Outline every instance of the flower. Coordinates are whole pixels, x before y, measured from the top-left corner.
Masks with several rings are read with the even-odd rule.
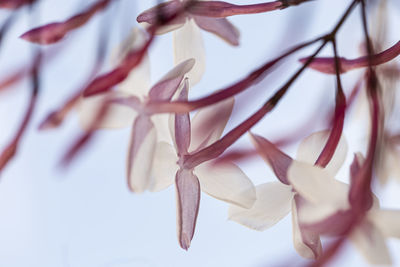
[[[78,108],[80,117],[80,122],[83,128],[87,128],[91,125],[103,103],[106,99],[113,102],[110,106],[105,118],[96,126],[99,128],[117,128],[126,127],[132,124],[132,133],[127,158],[127,177],[129,188],[135,192],[142,192],[151,187],[151,170],[155,148],[157,140],[168,140],[168,124],[167,117],[163,115],[152,116],[146,109],[146,105],[153,101],[170,100],[180,85],[186,73],[194,66],[194,59],[189,59],[176,66],[161,79],[161,80],[151,87],[149,85],[149,67],[147,55],[141,64],[130,73],[128,78],[119,86],[117,90],[94,96],[82,98]],[[125,54],[131,50],[141,46],[145,39],[145,33],[135,28],[132,34],[122,45],[117,58],[123,58]]]
[[[299,146],[297,153],[296,160],[291,159],[290,157],[282,152],[266,139],[256,135],[250,134],[252,140],[258,151],[274,171],[280,182],[272,182],[266,183],[256,186],[256,190],[257,200],[251,209],[245,209],[231,205],[229,209],[229,219],[255,230],[262,231],[267,229],[274,225],[282,219],[292,210],[293,240],[294,246],[298,253],[305,258],[317,258],[321,252],[321,244],[318,235],[308,229],[302,228],[298,221],[298,209],[303,205],[304,200],[294,189],[288,177],[288,168],[294,164],[302,164],[305,162],[314,164],[322,150],[329,136],[329,131],[323,131],[317,132],[304,139]],[[326,167],[325,171],[334,175],[340,168],[345,158],[347,151],[347,143],[342,137],[330,162]]]
[[[234,163],[215,164],[211,162],[206,162],[192,168],[186,167],[184,163],[185,156],[195,152],[218,140],[221,135],[230,116],[234,104],[233,97],[217,104],[210,106],[199,111],[191,121],[188,114],[183,114],[172,116],[170,127],[174,145],[164,142],[159,142],[156,149],[153,167],[154,184],[153,190],[158,191],[167,187],[175,182],[177,196],[178,214],[178,239],[182,248],[188,249],[195,230],[200,198],[200,190],[218,199],[246,208],[251,208],[255,200],[255,189],[249,178]],[[180,100],[187,99],[188,81],[186,78],[184,87],[179,97]]]
[[[162,34],[173,31],[174,57],[175,65],[189,58],[193,58],[196,60],[196,64],[192,70],[188,75],[192,85],[199,82],[205,70],[205,52],[204,43],[201,35],[200,28],[216,35],[232,45],[237,46],[239,43],[239,31],[225,18],[216,18],[191,14],[190,12],[185,12],[179,16],[171,23],[166,26],[161,28],[157,33]],[[185,1],[179,0],[175,0],[165,2],[143,12],[137,17],[137,21],[142,24],[148,24],[152,25],[156,23],[160,10],[168,14],[172,14],[180,9]]]
[[[336,180],[332,174],[321,168],[305,163],[298,163],[294,162],[289,169],[288,174],[289,179],[292,185],[295,189],[306,201],[299,211],[299,217],[300,223],[304,227],[313,231],[317,234],[338,235],[342,235],[348,228],[352,218],[352,207],[349,199],[350,185]],[[374,196],[373,204],[368,209],[364,218],[350,234],[350,239],[355,246],[363,255],[370,264],[391,264],[390,254],[386,245],[385,238],[392,237],[400,238],[400,210],[380,209],[378,199]],[[357,165],[360,165],[360,156],[356,157]]]

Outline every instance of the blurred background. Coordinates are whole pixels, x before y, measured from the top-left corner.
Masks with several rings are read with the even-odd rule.
[[[17,155],[0,175],[0,266],[108,267],[147,266],[297,266],[307,263],[295,253],[292,243],[291,216],[287,217],[272,228],[262,232],[257,232],[227,220],[227,204],[202,194],[196,232],[189,251],[182,250],[176,239],[175,194],[173,186],[158,193],[133,194],[128,189],[125,176],[125,160],[131,129],[100,131],[68,168],[61,168],[59,164],[62,156],[81,132],[75,111],[71,114],[62,126],[54,130],[39,132],[38,126],[48,113],[59,106],[85,83],[95,60],[100,35],[105,33],[108,40],[106,63],[103,70],[109,69],[109,54],[137,25],[136,17],[140,12],[155,5],[156,1],[140,1],[118,0],[84,26],[72,33],[62,42],[52,47],[63,47],[60,55],[41,70],[39,103],[28,131],[23,139]],[[207,56],[206,72],[201,82],[190,91],[190,98],[195,99],[232,84],[268,60],[272,59],[294,45],[330,31],[351,0],[319,0],[283,10],[263,14],[230,17],[241,33],[241,45],[235,49],[209,33],[203,33]],[[310,133],[327,127],[329,112],[334,106],[335,78],[308,70],[295,83],[278,107],[252,130],[272,140],[294,135],[299,141]],[[22,33],[36,26],[55,21],[62,21],[95,1],[71,0],[67,1],[41,0],[31,10],[24,8],[19,11],[18,18],[3,38],[0,51],[0,78],[30,61],[35,46],[19,38]],[[315,47],[311,47],[301,51],[275,69],[271,75],[238,97],[233,116],[227,127],[228,131],[247,117],[282,85],[300,66],[298,58],[310,55]],[[4,147],[13,136],[24,114],[30,94],[28,78],[0,93],[0,147]],[[344,25],[337,38],[340,55],[349,58],[360,56],[363,39],[359,8],[356,9]],[[172,47],[172,33],[157,38],[150,50],[152,81],[156,81],[173,66]],[[345,133],[352,151],[365,151],[367,114],[358,117],[359,110],[356,104],[346,118]],[[261,159],[255,157],[238,163],[255,184],[274,181],[274,175]],[[390,0],[388,4],[388,41],[383,45],[386,49],[398,41],[400,25],[400,1]],[[400,208],[399,184],[392,181],[386,187],[376,186],[374,191],[380,198],[382,207]],[[350,244],[346,244],[331,266],[369,266]],[[344,89],[348,95],[363,71],[354,71],[342,76]],[[396,266],[400,266],[400,240],[389,240],[389,246]],[[247,134],[234,145],[233,150],[251,147]],[[338,176],[346,178],[352,152]],[[298,141],[282,149],[293,156]],[[255,3],[261,1],[231,0],[232,3],[243,4]],[[11,12],[1,9],[0,17],[3,22]],[[326,46],[321,55],[332,55],[331,46]]]

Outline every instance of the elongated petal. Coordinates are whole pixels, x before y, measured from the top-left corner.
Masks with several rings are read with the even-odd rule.
[[[302,141],[298,148],[297,153],[296,159],[300,161],[309,163],[314,164],[318,158],[324,147],[328,139],[329,135],[329,131],[321,131],[312,134],[306,138]],[[344,137],[342,136],[331,160],[325,168],[327,170],[330,172],[332,176],[335,176],[345,161],[348,149],[347,143]]]
[[[386,237],[391,237],[400,238],[400,210],[394,210],[384,209],[382,210],[378,209],[374,211],[371,210],[368,214],[368,217],[384,235]]]
[[[142,115],[142,116],[137,117],[133,125],[130,143],[127,158],[127,176],[129,189],[135,192],[140,193],[149,188],[154,183],[151,179],[151,172],[155,149],[156,143],[156,132],[153,124],[147,116]]]
[[[194,151],[206,147],[220,138],[227,123],[231,115],[233,109],[234,103],[234,98],[230,98],[226,100],[200,110],[193,118],[192,121],[191,142],[189,151]]]
[[[158,82],[152,87],[149,93],[150,100],[170,100],[177,90],[184,78],[184,75],[192,69],[195,63],[195,59],[189,59],[184,61],[176,66],[169,72]]]
[[[152,175],[154,178],[153,183],[150,187],[150,191],[159,191],[164,189],[170,185],[174,182],[175,175],[179,168],[177,164],[178,159],[174,147],[169,144],[165,142],[158,142],[155,152],[152,171]]]
[[[148,52],[144,53],[142,61],[131,71],[125,80],[121,82],[118,86],[118,91],[120,91],[132,95],[136,95],[142,98],[149,93],[150,83],[150,66]],[[115,51],[112,57],[112,63],[115,67],[121,64],[129,52],[133,51],[138,50],[144,45],[148,39],[147,34],[139,28],[134,28],[130,34]]]
[[[193,58],[195,59],[195,65],[191,71],[187,75],[192,85],[198,83],[201,79],[205,70],[205,51],[203,39],[199,28],[193,19],[188,19],[184,26],[174,32],[173,38],[174,42],[174,61],[176,65],[188,59]]]
[[[185,170],[179,170],[176,175],[176,180],[175,180],[177,196],[177,221],[178,239],[181,247],[186,250],[189,248],[194,234],[196,223],[199,208],[200,198],[200,187],[199,182],[197,178],[191,171]]]
[[[383,235],[374,225],[367,221],[365,221],[356,228],[353,232],[351,236],[351,241],[355,246],[362,254],[367,261],[371,264],[391,265],[391,258]]]
[[[109,98],[123,97],[127,96],[121,93],[113,92],[112,93],[108,93],[85,98],[82,96],[77,106],[77,109],[79,118],[79,122],[82,128],[86,130],[90,129],[92,124],[101,108],[104,101],[105,101]],[[130,126],[134,122],[137,112],[131,108],[123,105],[117,104],[110,104],[109,108],[106,115],[99,123],[96,128],[121,128]]]
[[[231,163],[216,164],[208,163],[204,163],[194,169],[195,174],[198,176],[202,191],[218,199],[246,208],[251,208],[256,200],[256,192],[253,184],[249,178],[243,173],[239,167]]]
[[[260,156],[270,165],[278,179],[283,183],[288,185],[289,183],[287,176],[287,172],[289,167],[293,160],[286,154],[277,148],[274,144],[270,142],[266,139],[260,136],[250,133],[250,137]]]
[[[289,181],[296,191],[303,197],[312,203],[317,204],[330,205],[339,209],[349,209],[348,196],[349,186],[346,184],[334,179],[327,170],[303,162],[293,161],[288,170],[288,177]]]
[[[98,12],[104,9],[112,1],[108,0],[101,0],[94,4],[86,10],[81,13],[74,16],[70,18],[63,22],[51,23],[31,30],[23,34],[21,38],[31,42],[40,44],[45,45],[54,43],[59,41],[64,38],[65,35],[71,31],[82,26]]]
[[[230,16],[245,14],[253,14],[266,12],[275,10],[280,9],[284,7],[281,1],[276,1],[265,3],[246,5],[236,5],[229,3],[221,1],[196,1],[193,5],[189,6],[188,11],[190,13],[196,15],[215,18],[224,18]]]
[[[322,248],[320,240],[318,234],[314,233],[312,230],[303,228],[299,223],[298,218],[297,210],[298,210],[299,201],[295,200],[299,198],[297,196],[292,202],[292,218],[293,236],[293,240],[294,246],[299,255],[305,258],[311,259],[315,259],[319,257],[322,252]]]
[[[229,208],[229,219],[255,230],[262,231],[267,229],[273,226],[289,213],[291,206],[291,201],[294,195],[290,186],[284,185],[278,182],[261,184],[256,187],[256,200],[253,206],[249,209],[243,208],[232,204]]]
[[[230,44],[234,46],[239,46],[239,40],[240,34],[237,28],[225,18],[210,18],[198,16],[194,16],[194,20],[199,27],[204,30],[214,34]]]
[[[188,151],[190,145],[191,131],[191,126],[189,113],[182,114],[176,114],[175,117],[174,124],[175,142],[178,155],[186,155]],[[188,90],[189,88],[188,79],[185,79],[183,88],[180,94],[178,99],[184,101],[188,99]]]
[[[335,63],[335,59],[331,57],[325,57],[323,58],[315,58],[308,67],[323,73],[332,74],[336,74]],[[372,65],[379,65],[387,62],[392,60],[397,57],[400,53],[400,40],[395,45],[380,53],[372,55]],[[367,55],[362,57],[350,60],[345,58],[340,58],[340,72],[344,73],[351,70],[368,66],[368,59]],[[299,61],[303,63],[306,62],[308,58],[303,58]]]

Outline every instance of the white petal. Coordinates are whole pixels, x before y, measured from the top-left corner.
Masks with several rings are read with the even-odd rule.
[[[78,115],[80,124],[83,129],[88,130],[95,119],[97,115],[100,110],[103,103],[107,98],[120,97],[124,97],[125,95],[121,93],[112,92],[112,93],[97,95],[91,97],[81,98],[77,106]],[[97,126],[97,128],[121,128],[131,126],[137,114],[138,113],[131,108],[123,105],[117,104],[111,104],[106,115],[103,119]]]
[[[321,131],[312,134],[303,140],[299,146],[297,152],[297,160],[313,164],[315,163],[323,149],[328,139],[330,131]],[[344,137],[342,136],[339,142],[334,154],[326,169],[330,171],[334,177],[342,165],[346,158],[347,153],[348,149],[347,143]]]
[[[140,64],[134,68],[126,79],[118,85],[118,91],[124,92],[132,95],[136,95],[142,98],[147,95],[150,88],[150,66],[148,54],[146,53],[142,60]],[[130,51],[140,49],[147,39],[146,33],[138,28],[134,28],[129,36],[122,43],[118,48],[112,57],[112,62],[114,66],[118,65]]]
[[[252,207],[256,199],[256,192],[253,184],[249,178],[235,164],[227,163],[216,165],[212,163],[203,163],[195,168],[194,172],[199,179],[202,191],[218,199],[243,207],[248,208]]]
[[[357,226],[357,227],[352,233],[351,238],[350,236],[352,242],[369,263],[374,264],[391,265],[391,258],[383,235],[374,225],[367,221],[364,221],[361,225]]]
[[[250,209],[242,208],[232,204],[229,208],[229,219],[253,229],[261,231],[265,230],[273,226],[289,213],[291,206],[291,201],[294,195],[290,186],[285,185],[278,182],[272,182],[259,185],[256,188],[256,201]]]
[[[192,121],[191,142],[189,150],[192,152],[199,149],[199,148],[203,148],[212,143],[216,141],[220,138],[227,123],[230,117],[234,104],[234,98],[230,98],[226,100],[216,104],[202,109],[193,117]]]
[[[172,141],[172,140],[169,128],[169,114],[155,114],[157,115],[152,115],[151,119],[153,122],[155,126],[157,133],[157,140],[169,143],[173,142]]]
[[[156,131],[152,122],[147,116],[139,116],[135,121],[134,126],[133,124],[131,139],[127,159],[127,176],[129,188],[134,192],[140,193],[149,188],[154,183],[151,179],[151,172],[156,144]]]
[[[293,240],[294,246],[299,255],[305,258],[310,259],[315,259],[320,255],[322,251],[322,247],[318,235],[304,229],[301,229],[299,223],[298,218],[298,214],[295,199],[292,202],[292,218],[293,236]]]
[[[378,209],[376,210],[372,210],[368,213],[368,217],[379,229],[386,237],[391,237],[400,238],[400,210],[382,210]]]
[[[348,185],[339,181],[335,180],[327,170],[303,162],[293,161],[288,170],[288,179],[296,191],[303,197],[312,203],[317,204],[330,205],[339,209],[349,209],[349,204],[347,198],[349,189]]]
[[[205,70],[205,51],[204,44],[200,29],[196,24],[193,19],[188,19],[184,26],[175,31],[174,32],[174,60],[176,65],[188,59],[193,58],[195,59],[195,64],[193,68],[187,75],[192,85],[193,85],[199,82]]]
[[[163,142],[157,144],[155,152],[152,171],[152,175],[154,178],[153,183],[150,187],[150,191],[159,191],[164,189],[173,183],[175,178],[176,173],[178,170],[177,160],[178,160],[175,150],[170,144]]]

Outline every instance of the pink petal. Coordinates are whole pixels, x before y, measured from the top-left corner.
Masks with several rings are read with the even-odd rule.
[[[63,38],[66,34],[73,30],[82,26],[94,16],[98,12],[102,10],[107,7],[111,0],[101,0],[96,3],[83,12],[70,18],[66,21],[62,22],[51,23],[41,27],[35,28],[21,35],[21,38],[34,43],[43,44],[51,44],[57,42]]]
[[[372,210],[368,213],[368,217],[370,221],[372,221],[377,228],[383,233],[385,237],[389,237],[400,238],[400,210],[384,209],[377,209],[376,211],[372,211]]]
[[[155,101],[160,100],[160,101],[165,100],[170,100],[175,93],[182,81],[186,73],[187,73],[192,69],[195,64],[195,59],[189,59],[182,62],[176,66],[169,72],[158,82],[152,87],[149,93],[150,99]]]
[[[217,18],[224,18],[230,16],[246,14],[251,14],[262,13],[279,9],[283,7],[282,1],[276,1],[265,3],[256,4],[248,5],[236,5],[229,3],[221,1],[197,1],[188,7],[188,12],[192,14],[201,16]]]
[[[205,147],[216,141],[220,138],[231,115],[233,109],[234,103],[234,98],[230,98],[226,100],[205,108],[196,113],[192,120],[191,137],[191,142],[189,151],[192,152]]]
[[[130,143],[127,158],[127,176],[129,189],[139,193],[149,188],[152,183],[151,176],[151,171],[153,160],[156,144],[156,134],[154,126],[148,116],[142,115],[137,117],[133,125]]]
[[[239,40],[240,34],[237,28],[226,19],[224,18],[219,19],[217,18],[210,18],[198,16],[193,17],[197,25],[202,29],[216,35],[224,40],[234,46],[238,46],[239,44]]]
[[[292,216],[293,238],[294,246],[296,250],[302,257],[310,259],[315,259],[319,257],[322,253],[322,248],[320,240],[319,235],[315,233],[312,229],[306,229],[301,226],[298,221],[298,216],[297,211],[301,203],[301,199],[297,194],[292,202]]]
[[[196,176],[189,170],[182,169],[177,172],[175,182],[176,186],[177,198],[177,217],[178,237],[180,245],[183,249],[187,250],[189,247],[194,234],[199,207],[200,199],[200,187],[199,182]]]
[[[188,149],[190,145],[191,130],[189,113],[184,113],[186,114],[175,114],[174,127],[175,139],[178,155],[184,155],[188,153]],[[179,96],[179,100],[187,100],[188,96],[188,89],[189,85],[188,83],[188,79],[186,78],[184,82],[184,86]]]
[[[250,137],[260,156],[270,165],[278,179],[283,183],[288,185],[289,183],[288,179],[287,174],[288,169],[293,160],[286,154],[284,153],[273,144],[266,139],[260,136],[250,133]]]
[[[325,57],[323,58],[315,58],[308,67],[323,73],[332,74],[336,74],[335,63],[335,59],[330,57]],[[378,54],[372,55],[372,65],[380,65],[390,61],[397,57],[400,53],[400,41],[388,49]],[[367,55],[362,57],[350,60],[345,58],[340,58],[340,72],[343,73],[354,69],[366,67],[368,66],[368,59]],[[299,62],[305,63],[308,58],[302,58]]]

